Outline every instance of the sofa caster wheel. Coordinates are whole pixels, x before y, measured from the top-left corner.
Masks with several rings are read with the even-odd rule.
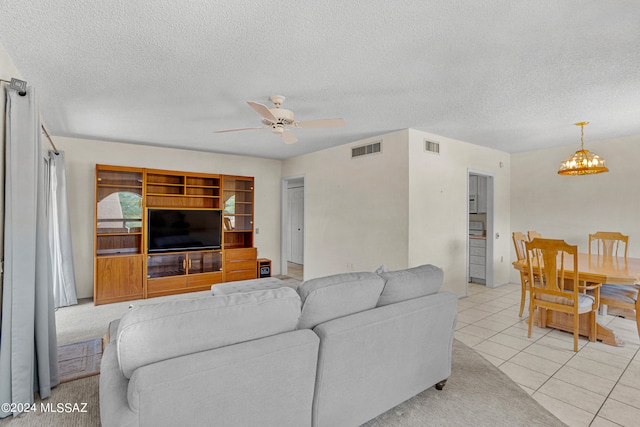
[[[435,388],[438,390],[442,390],[444,387],[447,381],[446,379],[435,384]]]

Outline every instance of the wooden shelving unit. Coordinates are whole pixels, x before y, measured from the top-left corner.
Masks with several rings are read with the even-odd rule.
[[[192,174],[154,170],[147,170],[146,177],[147,207],[154,207],[208,208],[220,208],[220,175]]]
[[[94,242],[95,253],[94,268],[94,300],[96,304],[116,302],[144,297],[143,274],[143,193],[143,179],[144,173],[142,169],[103,166],[96,169],[95,237]]]
[[[224,228],[225,232],[224,239],[224,249],[241,248],[253,247],[253,209],[254,179],[249,177],[225,176],[223,179],[223,194],[224,201],[223,214]]]
[[[257,252],[253,245],[253,234],[254,230],[253,219],[254,197],[254,179],[249,177],[231,176],[223,176],[223,194],[224,204],[223,209],[224,243],[225,256],[224,261],[225,280],[230,281],[251,279],[257,277]]]
[[[256,278],[257,251],[253,246],[253,215],[254,177],[233,176],[100,165],[96,165],[96,193],[94,285],[94,304],[99,304],[209,289],[212,284],[228,281]],[[220,209],[223,213],[222,247],[218,250],[204,250],[182,251],[147,254],[147,208],[206,209]]]

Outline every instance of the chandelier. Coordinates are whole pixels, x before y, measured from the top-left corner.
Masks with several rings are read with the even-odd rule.
[[[581,127],[581,149],[561,163],[560,167],[557,173],[560,175],[578,175],[604,173],[609,171],[605,164],[605,161],[599,156],[584,149],[584,126],[589,124],[589,122],[579,122],[574,124]]]

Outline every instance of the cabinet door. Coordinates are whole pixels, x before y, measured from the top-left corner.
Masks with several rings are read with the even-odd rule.
[[[188,274],[195,274],[217,272],[222,271],[222,256],[221,252],[216,251],[214,252],[192,252],[188,254]]]
[[[253,178],[249,177],[229,176],[223,176],[223,206],[224,248],[248,248],[253,246],[253,242],[254,184]]]
[[[187,258],[186,253],[176,253],[174,254],[167,254],[149,255],[147,261],[147,278],[153,278],[185,275],[187,271]]]
[[[229,221],[224,224],[231,230],[246,231],[253,229],[253,179],[243,179],[239,178],[225,177],[224,182],[224,215]]]
[[[98,257],[96,260],[96,275],[94,303],[99,304],[142,298],[143,294],[142,277],[143,272],[142,255],[126,256]]]
[[[477,199],[478,213],[487,213],[487,188],[488,176],[478,176],[478,192]]]
[[[477,196],[478,194],[478,176],[476,175],[470,175],[469,178],[469,196]]]
[[[469,274],[471,278],[484,279],[486,279],[486,267],[483,265],[470,264],[469,269]]]

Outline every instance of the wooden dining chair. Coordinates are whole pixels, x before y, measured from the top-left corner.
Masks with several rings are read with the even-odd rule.
[[[546,310],[556,311],[573,315],[573,324],[574,352],[578,352],[578,344],[580,315],[587,313],[589,317],[589,341],[596,341],[596,315],[600,300],[600,284],[580,286],[578,274],[578,249],[576,245],[570,245],[562,240],[537,238],[525,244],[529,274],[532,285],[530,289],[530,311],[527,337],[531,338],[535,310],[539,309],[540,327],[546,327]],[[594,294],[587,294],[585,290],[590,290]]]
[[[529,232],[528,230],[528,237],[529,241],[531,241],[535,238],[541,238],[543,237],[542,234],[535,231],[530,230]]]
[[[518,232],[513,232],[512,237],[515,249],[517,260],[522,262],[526,262],[526,252],[525,243],[527,242],[527,238],[524,233]],[[525,269],[520,271],[521,285],[521,300],[519,313],[519,317],[522,317],[523,313],[526,296],[529,289],[529,278],[528,273]]]
[[[616,256],[614,257],[622,256],[627,257],[628,243],[628,237],[619,232],[603,232],[599,231],[593,234],[589,234],[589,254],[592,255],[592,248],[596,243],[596,254],[606,256]],[[623,250],[620,252],[620,246],[623,246]]]
[[[640,309],[640,302],[638,298],[640,287],[631,285],[613,284],[608,283],[602,285],[600,292],[601,304],[611,307],[625,310],[625,313],[634,313],[638,335],[640,336],[640,316],[638,316]],[[616,257],[621,256],[626,258],[628,250],[628,237],[619,232],[603,232],[599,231],[589,235],[589,252],[590,256],[594,252],[599,255]]]

